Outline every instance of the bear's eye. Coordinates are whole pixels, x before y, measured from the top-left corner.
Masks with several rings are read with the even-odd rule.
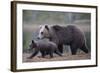
[[[43,32],[40,33],[43,34]]]

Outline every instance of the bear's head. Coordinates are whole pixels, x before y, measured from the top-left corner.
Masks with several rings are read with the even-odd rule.
[[[47,38],[50,39],[55,35],[54,33],[55,31],[55,33],[60,31],[62,28],[62,27],[58,25],[54,25],[49,27],[48,25],[42,25],[40,28],[38,38],[39,39]]]
[[[48,25],[42,25],[41,27],[40,25],[39,33],[37,38],[39,39],[48,38],[50,37],[49,29]]]

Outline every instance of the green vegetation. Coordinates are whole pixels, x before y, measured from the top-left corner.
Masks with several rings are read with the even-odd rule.
[[[66,12],[60,12],[52,11],[54,12],[48,11],[41,11],[27,10],[23,10],[23,22],[27,24],[67,24],[74,23],[74,21],[79,20],[84,20],[82,19],[89,20],[91,17],[92,16],[88,13],[80,13]]]

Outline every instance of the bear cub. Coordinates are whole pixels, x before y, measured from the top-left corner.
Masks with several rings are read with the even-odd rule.
[[[28,58],[30,59],[34,57],[35,56],[40,52],[43,58],[47,55],[50,55],[50,58],[53,58],[53,53],[55,53],[60,56],[62,56],[58,49],[57,45],[54,43],[48,40],[43,41],[45,40],[41,40],[35,41],[33,39],[29,47],[29,48],[34,50],[33,54],[29,57]]]

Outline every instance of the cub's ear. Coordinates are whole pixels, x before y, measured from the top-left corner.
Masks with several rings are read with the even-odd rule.
[[[48,31],[49,29],[48,25],[45,25],[45,27]]]
[[[32,40],[32,43],[34,43],[34,40]]]
[[[59,31],[62,27],[58,25],[54,25],[53,28],[54,30]]]

